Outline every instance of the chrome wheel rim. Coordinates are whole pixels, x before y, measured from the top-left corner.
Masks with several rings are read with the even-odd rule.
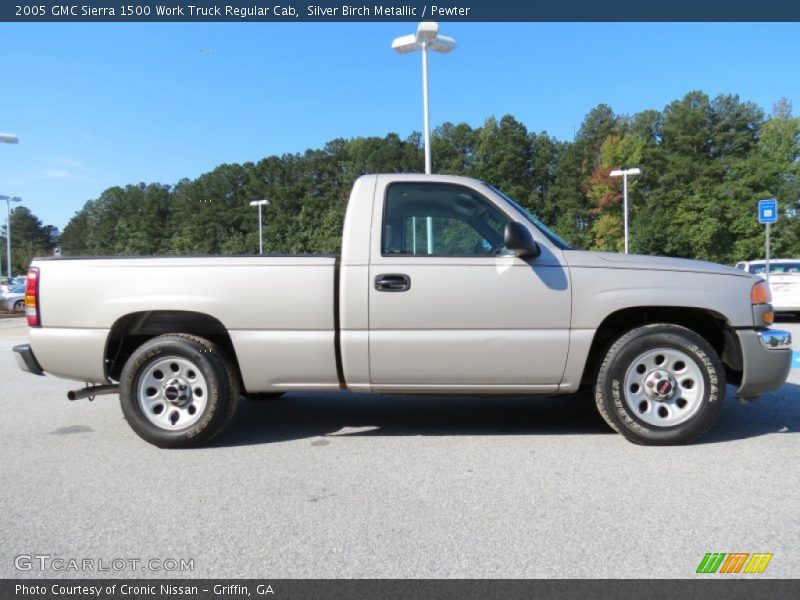
[[[705,385],[701,368],[694,358],[682,351],[673,348],[663,347],[644,352],[631,362],[624,379],[624,398],[628,408],[640,421],[655,427],[670,427],[682,424],[693,417],[701,406],[705,390]]]
[[[196,365],[186,359],[175,356],[166,356],[158,359],[148,365],[139,378],[137,399],[141,412],[150,423],[164,430],[173,431],[187,428],[195,424],[202,416],[207,405],[208,387],[206,379]]]

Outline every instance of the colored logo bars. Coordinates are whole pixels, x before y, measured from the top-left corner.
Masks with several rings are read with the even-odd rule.
[[[737,574],[741,572],[748,574],[759,574],[764,572],[773,556],[773,553],[706,553],[696,570],[697,573],[708,574],[718,573],[723,574]]]

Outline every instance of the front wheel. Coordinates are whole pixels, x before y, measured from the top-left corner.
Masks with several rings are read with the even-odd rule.
[[[168,334],[151,339],[139,347],[126,362],[121,375],[119,390],[123,413],[130,426],[143,439],[161,448],[181,448],[197,446],[207,442],[224,429],[234,415],[239,395],[239,382],[235,370],[226,355],[214,344],[202,338],[185,334]]]
[[[647,445],[668,445],[689,443],[709,430],[719,417],[725,394],[725,379],[723,367],[715,352],[705,339],[687,328],[671,324],[652,324],[633,329],[620,337],[609,349],[599,370],[595,387],[595,399],[599,412],[609,425],[632,442]]]

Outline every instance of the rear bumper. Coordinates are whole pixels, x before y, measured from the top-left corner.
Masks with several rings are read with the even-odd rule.
[[[800,293],[798,293],[793,290],[790,292],[774,289],[775,287],[780,288],[781,284],[771,285],[772,295],[772,299],[771,303],[776,312],[789,312],[800,311]]]
[[[13,350],[17,364],[21,370],[37,375],[44,375],[44,371],[38,362],[29,344],[22,344],[14,347]]]
[[[750,399],[756,397],[760,394],[778,389],[784,384],[789,373],[792,358],[791,335],[788,331],[773,329],[765,330],[740,330],[736,332],[738,336],[742,354],[743,371],[741,384],[738,390],[738,396],[745,399]]]
[[[782,300],[776,301],[773,300],[772,305],[774,312],[796,312],[800,311],[800,299],[792,300],[793,299]]]

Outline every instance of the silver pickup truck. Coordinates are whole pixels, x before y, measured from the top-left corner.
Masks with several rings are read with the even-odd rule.
[[[419,394],[507,395],[573,393],[582,388],[592,389],[599,411],[610,427],[641,445],[688,443],[709,430],[721,412],[727,383],[736,384],[740,398],[751,399],[783,385],[791,364],[791,334],[773,328],[769,289],[760,278],[732,268],[689,260],[579,251],[570,246],[510,198],[486,183],[461,177],[418,175],[367,175],[356,180],[346,213],[341,256],[257,256],[37,259],[31,265],[25,294],[31,343],[13,348],[22,370],[86,382],[87,387],[69,392],[71,398],[118,392],[125,418],[140,437],[161,447],[189,447],[207,442],[230,422],[240,396],[313,390]]]

